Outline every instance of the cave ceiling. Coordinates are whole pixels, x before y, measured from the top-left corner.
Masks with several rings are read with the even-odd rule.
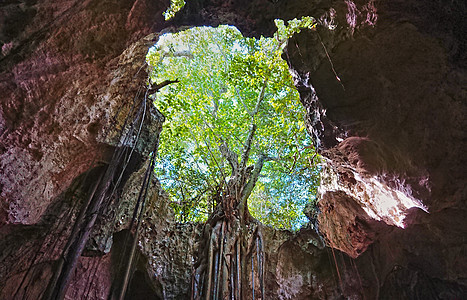
[[[125,114],[131,111],[131,103],[148,78],[144,66],[147,49],[154,44],[161,32],[174,31],[191,26],[233,24],[247,36],[271,35],[275,30],[273,19],[280,18],[286,20],[308,15],[321,21],[316,31],[305,30],[290,39],[283,55],[289,66],[306,112],[307,131],[313,136],[324,159],[322,183],[319,192],[319,230],[327,246],[310,229],[297,234],[269,231],[264,236],[269,242],[268,286],[272,298],[317,299],[345,297],[393,299],[453,299],[467,293],[465,203],[467,198],[466,157],[467,102],[466,5],[464,1],[367,1],[239,0],[225,1],[191,0],[172,20],[165,22],[162,15],[170,1],[125,0],[54,1],[4,1],[0,6],[0,292],[2,299],[38,298],[45,293],[42,281],[51,279],[56,262],[72,230],[68,225],[76,218],[81,197],[92,185],[86,174],[96,174],[109,161],[121,141],[118,134],[125,124]],[[160,135],[163,119],[153,113],[146,116],[142,139],[135,146],[137,154],[122,183],[120,212],[110,211],[121,218],[117,226],[100,219],[91,238],[94,243],[81,258],[67,295],[75,298],[102,299],[111,294],[115,262],[123,237],[113,232],[123,230],[128,221],[129,208],[137,193],[137,184],[143,177],[145,163],[152,146],[151,139]],[[170,221],[170,212],[156,183],[152,191],[152,223],[146,227],[138,261],[138,273],[144,292],[171,299],[185,299],[190,263],[183,259],[182,246],[192,243],[201,228],[177,226]],[[333,256],[335,266],[330,269],[320,262]],[[382,201],[389,197],[394,202],[387,208]],[[168,266],[169,257],[181,258]],[[172,239],[162,233],[170,227]],[[164,278],[149,276],[151,270]]]

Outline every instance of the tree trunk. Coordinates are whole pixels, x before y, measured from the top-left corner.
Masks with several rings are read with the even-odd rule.
[[[216,210],[207,221],[197,251],[197,258],[192,280],[193,289],[192,294],[192,300],[199,299],[264,299],[264,259],[263,240],[261,232],[261,225],[250,217],[246,203],[239,205],[243,200],[234,198],[229,195],[222,199]],[[223,209],[234,206],[234,210],[228,213]],[[256,287],[254,283],[256,278],[259,283]],[[238,182],[241,177],[237,177]]]

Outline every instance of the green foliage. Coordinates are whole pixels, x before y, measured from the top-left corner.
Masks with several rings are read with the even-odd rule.
[[[274,170],[274,164],[264,167],[263,173],[266,175],[256,184],[256,190],[249,199],[249,206],[251,214],[264,223],[280,229],[289,229],[298,230],[300,226],[308,221],[302,212],[307,203],[315,201],[316,189],[318,185],[318,168],[304,170],[300,167],[294,170],[292,174],[285,173],[278,170]]]
[[[275,24],[278,29],[276,33],[276,38],[280,41],[285,41],[293,35],[293,34],[298,33],[304,28],[311,29],[315,29],[317,24],[316,20],[312,17],[308,16],[305,16],[300,19],[294,18],[293,20],[289,20],[286,26],[284,21],[280,19],[274,19]]]
[[[248,204],[252,215],[264,223],[280,228],[297,228],[304,220],[302,211],[305,204],[313,200],[317,183],[316,167],[308,160],[315,154],[303,123],[303,112],[286,64],[280,57],[283,44],[278,38],[245,39],[235,27],[220,26],[216,28],[204,27],[193,28],[179,33],[163,35],[156,46],[150,49],[147,60],[151,68],[150,76],[152,83],[177,79],[180,83],[169,85],[158,93],[154,103],[166,116],[163,133],[161,137],[157,175],[172,198],[172,205],[180,221],[205,221],[215,206],[220,192],[232,171],[230,166],[221,154],[219,147],[224,140],[230,149],[241,157],[250,126],[254,122],[258,127],[253,143],[248,165],[253,165],[262,153],[276,159],[265,164],[256,188],[251,196]],[[263,99],[256,112],[255,108],[263,94]]]
[[[181,8],[185,5],[185,1],[183,0],[171,0],[169,8],[163,13],[165,20],[168,20],[174,17],[177,12],[181,10]]]

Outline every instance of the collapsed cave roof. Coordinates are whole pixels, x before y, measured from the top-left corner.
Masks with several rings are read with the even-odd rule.
[[[168,5],[167,1],[111,1],[70,1],[58,4],[51,1],[10,1],[2,4],[0,75],[0,202],[0,294],[3,299],[42,298],[71,231],[72,226],[97,174],[121,145],[118,134],[131,110],[131,103],[147,79],[144,64],[146,52],[162,31],[177,30],[189,26],[231,24],[250,36],[271,35],[276,17],[286,20],[306,15],[313,16],[324,24],[316,31],[303,31],[291,38],[283,55],[290,67],[307,114],[307,131],[320,141],[320,152],[326,159],[327,180],[321,183],[318,226],[325,243],[310,229],[294,234],[265,229],[267,295],[274,299],[313,299],[346,297],[393,299],[421,298],[425,299],[454,298],[467,294],[465,205],[466,195],[466,75],[466,4],[462,1],[316,1],[293,0],[289,1],[190,1],[172,21],[164,22],[162,13]],[[67,298],[96,299],[107,298],[116,282],[115,272],[122,242],[151,148],[150,140],[162,131],[162,120],[148,113],[140,140],[135,147],[137,154],[119,188],[119,205],[109,205],[98,220],[68,287]],[[187,299],[190,283],[191,247],[201,230],[198,225],[174,225],[163,192],[155,181],[151,189],[150,205],[138,252],[134,281],[129,285],[135,299],[149,296],[170,299]],[[379,215],[375,205],[381,200],[380,185],[418,201],[426,210],[414,207],[405,211],[404,229],[393,225],[389,217],[397,214]],[[324,26],[330,22],[338,26],[332,30]]]

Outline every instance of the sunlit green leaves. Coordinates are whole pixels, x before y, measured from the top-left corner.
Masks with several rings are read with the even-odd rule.
[[[305,16],[300,19],[294,18],[293,20],[289,20],[286,25],[283,20],[279,19],[274,20],[275,24],[278,29],[276,33],[276,39],[282,42],[287,40],[289,38],[295,33],[299,33],[303,28],[311,29],[315,29],[317,24],[316,20],[312,17],[308,16]]]
[[[244,37],[235,27],[220,26],[216,28],[204,27],[193,28],[179,33],[162,36],[157,45],[148,52],[147,61],[151,67],[150,78],[153,83],[178,79],[179,83],[169,85],[158,92],[154,103],[166,117],[161,137],[157,175],[172,198],[172,205],[180,221],[204,221],[213,209],[220,191],[231,174],[230,166],[221,155],[219,148],[221,141],[225,141],[231,150],[241,156],[251,123],[258,125],[248,165],[252,165],[259,156],[265,154],[275,159],[264,165],[258,185],[248,203],[252,215],[264,223],[281,228],[296,228],[304,221],[302,211],[305,204],[314,200],[314,190],[317,184],[316,168],[308,159],[314,155],[314,150],[304,128],[302,107],[298,100],[298,94],[294,87],[286,64],[281,58],[282,45],[278,39],[262,37],[258,40]],[[264,98],[256,114],[252,114],[260,96],[264,86]]]
[[[183,0],[171,0],[170,2],[170,6],[163,14],[165,18],[165,20],[168,20],[174,17],[177,12],[181,10],[181,8],[185,5],[185,1]]]

